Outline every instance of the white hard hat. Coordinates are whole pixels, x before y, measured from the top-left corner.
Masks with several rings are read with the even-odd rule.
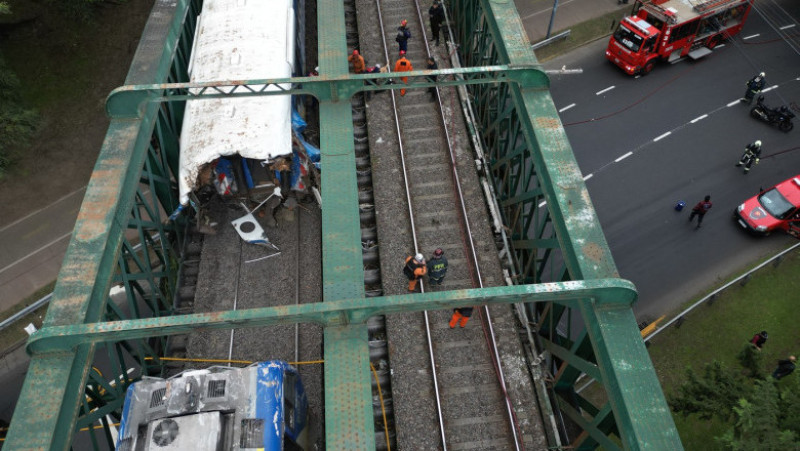
[[[414,259],[418,262],[422,262],[424,259],[423,255],[420,253],[419,253],[415,255]]]
[[[761,145],[762,144],[760,140],[756,140],[754,143],[754,144],[756,147],[760,147]]]
[[[765,72],[760,72],[759,76],[763,78],[764,76],[765,78]]]
[[[375,68],[380,69],[381,67],[381,65],[379,64],[375,64]]]

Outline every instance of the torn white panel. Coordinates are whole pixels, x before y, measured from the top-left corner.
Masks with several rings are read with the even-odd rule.
[[[226,0],[206,0],[195,38],[190,63],[190,82],[211,82],[292,77],[294,34],[293,30],[294,16],[291,0],[273,0],[269,2]],[[291,151],[291,95],[229,99],[188,100],[181,133],[179,189],[181,204],[187,204],[190,191],[194,190],[200,168],[221,156],[237,154],[248,158],[265,160]]]

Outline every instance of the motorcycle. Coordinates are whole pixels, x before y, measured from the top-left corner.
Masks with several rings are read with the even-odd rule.
[[[763,102],[764,96],[758,96],[757,105],[750,110],[750,113],[752,117],[763,121],[771,125],[777,125],[778,129],[784,132],[788,132],[793,129],[793,124],[792,119],[796,116],[785,106],[773,109],[769,107]]]

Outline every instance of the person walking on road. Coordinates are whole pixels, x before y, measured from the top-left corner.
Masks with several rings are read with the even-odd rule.
[[[789,358],[784,360],[779,360],[778,365],[774,371],[773,370],[772,376],[774,379],[779,380],[784,377],[790,374],[794,371],[795,367],[796,357],[794,356],[789,356]]]
[[[403,271],[406,276],[409,280],[408,289],[411,292],[415,291],[419,279],[427,273],[427,268],[425,260],[421,253],[418,253],[414,256],[408,256],[405,261],[405,265]]]
[[[698,202],[693,208],[688,220],[691,222],[695,216],[698,216],[698,220],[696,228],[699,229],[703,220],[704,216],[712,206],[712,202],[710,201],[711,195],[706,195],[703,201]]]
[[[427,62],[426,69],[431,70],[438,70],[438,65],[432,56],[427,58]],[[431,102],[436,100],[436,86],[432,86],[428,88],[428,92],[431,96]],[[436,76],[431,75],[427,77],[428,81],[433,82],[438,81]]]
[[[407,27],[407,20],[402,20],[396,36],[395,39],[399,46],[399,51],[403,52],[407,52],[407,44],[408,40],[412,37],[410,32]]]
[[[452,330],[458,323],[462,329],[465,327],[472,313],[474,307],[465,307],[463,308],[458,308],[454,309],[454,312],[449,323],[449,326]]]
[[[430,23],[432,34],[432,41],[435,41],[435,45],[439,46],[440,41],[439,36],[440,28],[445,19],[444,9],[443,8],[438,0],[434,0],[432,5],[429,9],[429,15]]]
[[[358,50],[353,50],[352,54],[348,58],[348,62],[353,63],[353,69],[355,74],[362,74],[365,70],[365,62],[363,57],[359,54]]]
[[[441,248],[437,248],[434,252],[432,257],[427,261],[427,267],[429,279],[429,283],[432,285],[441,285],[448,269],[448,262]]]
[[[743,165],[745,166],[744,171],[745,174],[749,173],[751,167],[755,162],[756,166],[760,160],[761,150],[762,152],[761,146],[762,144],[760,140],[756,140],[756,141],[752,143],[747,145],[743,154],[736,166],[739,167]]]
[[[762,91],[766,84],[765,77],[765,72],[761,72],[746,83],[747,88],[744,97],[739,100],[746,103],[751,104],[754,96]]]
[[[750,342],[750,343],[754,345],[756,349],[761,350],[768,338],[768,334],[767,331],[762,331],[754,335]]]
[[[394,72],[401,72],[412,71],[413,67],[411,63],[405,56],[406,51],[402,50],[400,52],[400,57],[395,64]],[[403,83],[407,84],[408,80],[408,77],[400,77]],[[400,89],[400,95],[404,96],[406,92],[406,88]]]

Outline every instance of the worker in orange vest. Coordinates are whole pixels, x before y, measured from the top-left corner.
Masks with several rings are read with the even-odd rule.
[[[454,309],[454,312],[449,323],[449,326],[452,330],[459,322],[461,329],[465,327],[473,311],[473,307],[466,307]]]
[[[417,281],[427,273],[427,268],[425,260],[422,254],[419,253],[414,256],[408,256],[405,261],[405,265],[403,271],[406,276],[409,280],[408,290],[412,292],[416,290]]]
[[[412,71],[413,67],[411,63],[405,56],[406,52],[402,49],[400,52],[400,57],[397,61],[394,68],[394,72],[399,72]],[[406,88],[402,88],[400,92],[400,96],[404,96],[406,92]],[[408,77],[402,77],[401,79],[406,85],[408,81]]]
[[[355,74],[360,74],[364,72],[365,68],[365,62],[363,57],[359,54],[358,50],[353,50],[352,54],[348,57],[348,61],[352,63]]]

